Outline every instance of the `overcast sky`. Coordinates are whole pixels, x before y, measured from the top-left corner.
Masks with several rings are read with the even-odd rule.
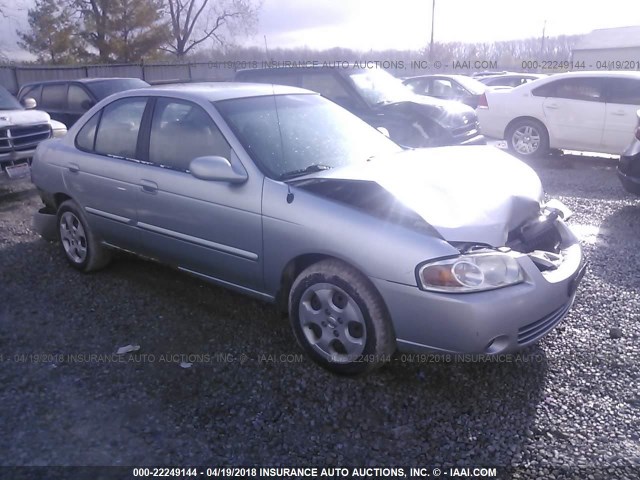
[[[432,0],[264,0],[257,32],[253,37],[245,40],[246,44],[263,45],[265,34],[269,48],[306,46],[319,49],[340,46],[362,50],[395,48],[400,49],[420,49],[428,43],[430,37]],[[541,36],[545,20],[547,21],[546,34],[550,36],[585,33],[598,28],[640,25],[640,3],[636,0],[608,0],[604,1],[569,0],[436,0],[435,41],[484,42]],[[26,10],[33,0],[0,1],[0,3],[10,4],[9,19],[0,19],[0,41],[3,50],[15,58],[25,56],[17,53],[15,27],[26,27]]]

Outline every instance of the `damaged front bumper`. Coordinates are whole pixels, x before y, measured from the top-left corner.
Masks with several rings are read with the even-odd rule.
[[[549,265],[539,261],[541,252],[536,250],[525,253],[516,253],[516,258],[524,273],[524,282],[512,286],[484,292],[454,294],[424,291],[415,286],[402,285],[375,278],[371,279],[382,296],[389,310],[392,314],[398,349],[404,352],[433,352],[487,354],[498,354],[512,352],[533,344],[557,326],[568,312],[574,300],[577,288],[585,272],[586,266],[582,248],[578,240],[560,218],[556,217],[551,221],[558,240],[557,251],[550,254]],[[548,244],[549,238],[543,240]]]

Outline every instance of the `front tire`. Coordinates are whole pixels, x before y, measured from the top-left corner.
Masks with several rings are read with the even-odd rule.
[[[289,316],[295,337],[310,358],[323,367],[333,372],[346,375],[355,375],[367,372],[379,367],[390,359],[395,350],[395,337],[389,316],[381,297],[366,277],[352,267],[337,260],[324,260],[308,267],[297,277],[292,286],[289,297]]]
[[[506,134],[508,147],[515,154],[523,158],[540,157],[549,154],[549,138],[547,130],[543,124],[533,119],[525,119],[514,122],[508,129]]]
[[[96,238],[90,228],[83,211],[73,200],[67,200],[60,205],[57,212],[57,220],[58,234],[64,256],[72,267],[85,273],[97,270],[107,265],[111,259],[110,253]]]

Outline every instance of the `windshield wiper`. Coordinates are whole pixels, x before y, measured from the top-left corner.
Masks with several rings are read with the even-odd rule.
[[[332,167],[327,165],[321,164],[312,164],[302,169],[294,170],[283,174],[279,176],[279,180],[284,180],[293,178],[311,173],[313,173],[331,169]]]

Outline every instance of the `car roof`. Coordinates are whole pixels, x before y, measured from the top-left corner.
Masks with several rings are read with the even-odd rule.
[[[533,78],[543,78],[547,76],[546,74],[536,73],[509,73],[505,74],[488,75],[481,78],[484,79],[492,79],[501,78],[499,79],[510,78],[530,77]]]
[[[445,78],[449,78],[455,80],[461,79],[464,80],[471,79],[472,77],[466,75],[458,74],[427,74],[425,75],[419,75],[406,78],[402,81],[414,80],[413,79],[429,78],[440,77]]]
[[[278,66],[262,68],[255,68],[241,69],[236,72],[236,76],[241,76],[245,74],[253,74],[257,75],[263,72],[269,72],[286,73],[286,74],[299,72],[303,70],[315,70],[320,71],[327,70],[331,70],[339,72],[347,71],[352,72],[374,70],[378,67],[370,69],[354,65],[347,68],[341,65],[301,65],[297,66]]]
[[[584,76],[589,77],[614,78],[640,78],[640,72],[636,71],[599,71],[576,71],[559,73],[551,75],[544,78],[547,79],[567,78],[582,77]]]
[[[261,83],[219,82],[205,82],[199,83],[167,84],[132,90],[124,92],[119,96],[127,96],[127,94],[140,96],[141,95],[173,95],[199,97],[211,102],[232,99],[264,96],[294,94],[314,94],[316,93],[301,88]]]
[[[41,85],[55,84],[62,83],[75,83],[88,84],[107,81],[131,80],[129,79],[145,81],[136,77],[93,77],[91,78],[85,78],[63,79],[48,80],[29,82],[21,85],[20,90],[29,87]]]

